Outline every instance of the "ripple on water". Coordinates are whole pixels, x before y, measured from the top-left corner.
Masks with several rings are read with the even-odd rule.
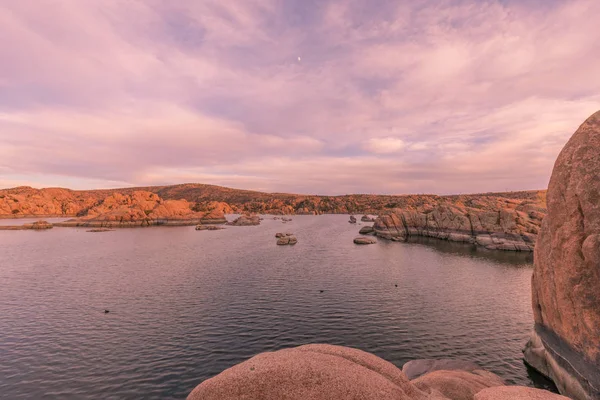
[[[411,358],[458,357],[474,361],[497,373],[511,383],[529,385],[535,384],[521,360],[521,350],[531,329],[530,290],[531,261],[527,255],[485,252],[462,245],[430,240],[402,243],[381,242],[364,248],[352,244],[357,228],[347,223],[347,216],[296,217],[282,229],[281,222],[265,219],[260,227],[234,227],[212,232],[196,232],[193,227],[175,228],[125,229],[98,235],[71,228],[56,228],[49,232],[0,232],[2,255],[0,262],[0,333],[0,393],[8,399],[49,398],[183,398],[196,384],[260,352],[317,342],[357,347],[389,360],[400,367]],[[283,230],[294,231],[300,242],[294,247],[275,246],[274,233]]]

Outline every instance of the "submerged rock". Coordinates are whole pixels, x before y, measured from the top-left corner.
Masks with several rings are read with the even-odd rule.
[[[600,399],[600,177],[600,112],[597,112],[582,124],[565,146],[555,164],[547,193],[548,213],[542,225],[535,251],[532,285],[532,299],[535,323],[531,339],[524,350],[525,360],[533,367],[553,380],[561,393],[578,400]]]
[[[112,229],[104,228],[95,228],[97,229],[92,229],[85,231],[88,232],[95,233],[106,232],[113,231]]]
[[[215,225],[206,225],[200,224],[195,227],[195,230],[201,231],[206,230],[212,231],[216,230],[220,230],[225,229],[224,227]]]
[[[357,237],[354,239],[354,243],[356,244],[363,245],[373,244],[377,243],[377,241],[374,237],[370,237],[360,236],[362,237]]]

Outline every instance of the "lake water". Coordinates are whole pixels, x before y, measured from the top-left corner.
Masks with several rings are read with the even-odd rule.
[[[55,228],[49,231],[0,231],[0,397],[10,399],[50,398],[71,399],[183,399],[198,383],[260,352],[310,343],[328,343],[361,348],[400,366],[414,358],[462,358],[476,362],[513,384],[545,386],[546,382],[527,370],[521,360],[521,352],[533,324],[530,300],[531,254],[489,252],[466,245],[425,239],[410,243],[379,242],[366,247],[352,244],[360,226],[350,225],[344,215],[297,216],[287,225],[267,217],[259,227],[229,227],[220,231],[195,231],[193,227],[161,227],[128,229],[88,234],[85,229]],[[277,231],[293,231],[300,242],[295,246],[275,246]]]

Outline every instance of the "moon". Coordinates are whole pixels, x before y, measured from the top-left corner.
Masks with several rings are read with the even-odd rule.
[[[301,57],[298,57],[298,61],[301,61]]]

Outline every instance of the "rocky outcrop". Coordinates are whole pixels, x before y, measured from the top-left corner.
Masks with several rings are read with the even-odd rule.
[[[376,220],[373,227],[377,236],[386,239],[398,241],[404,241],[413,236],[431,237],[445,240],[475,244],[493,250],[522,251],[533,251],[534,245],[544,213],[542,204],[529,201],[520,201],[490,197],[483,200],[475,200],[450,202],[444,201],[423,205],[415,209],[404,210],[399,209],[394,212],[381,216]]]
[[[260,354],[201,383],[188,396],[187,400],[211,400],[234,399],[257,400],[320,400],[343,399],[384,400],[502,400],[506,399],[517,400],[535,399],[532,395],[543,393],[548,395],[547,399],[567,399],[547,392],[518,387],[506,392],[493,391],[498,388],[506,388],[498,376],[482,370],[468,371],[436,371],[411,381],[394,365],[376,356],[356,349],[329,345],[315,344]],[[489,397],[477,397],[481,393]],[[508,393],[514,397],[502,397]]]
[[[191,210],[193,205],[185,200],[164,200],[154,193],[137,191],[127,195],[115,193],[80,212],[78,218],[55,224],[56,226],[69,227],[95,227],[102,228],[125,227],[139,227],[160,225],[167,226],[180,226],[195,225],[210,221],[225,222],[224,214],[214,210],[209,212],[199,212]]]
[[[547,193],[548,213],[542,225],[534,255],[535,265],[532,280],[532,297],[535,325],[531,340],[524,349],[525,360],[532,366],[553,380],[561,392],[577,400],[600,399],[600,161],[600,111],[582,124],[565,146],[555,164]]]
[[[442,201],[453,203],[476,202],[486,203],[490,197],[537,203],[546,193],[542,191],[533,191],[478,194],[459,196],[413,195],[394,196],[388,195],[359,195],[319,196],[277,193],[265,193],[233,189],[211,185],[195,184],[182,184],[182,185],[76,191],[67,189],[57,188],[36,189],[29,187],[21,187],[9,189],[0,189],[0,218],[9,218],[36,217],[45,218],[83,215],[88,209],[114,194],[129,195],[140,191],[153,193],[165,200],[187,200],[194,212],[207,213],[214,211],[225,214],[245,213],[258,214],[308,214],[312,215],[329,214],[378,214],[396,209],[411,210]]]
[[[359,230],[359,234],[368,235],[370,234],[374,234],[375,232],[374,228],[371,226],[364,226]]]
[[[257,215],[243,215],[230,222],[228,222],[227,225],[236,226],[252,226],[259,225],[261,220],[261,218]]]
[[[364,245],[373,244],[377,243],[377,241],[374,237],[370,237],[360,236],[362,237],[357,237],[354,239],[354,243],[360,245]]]

